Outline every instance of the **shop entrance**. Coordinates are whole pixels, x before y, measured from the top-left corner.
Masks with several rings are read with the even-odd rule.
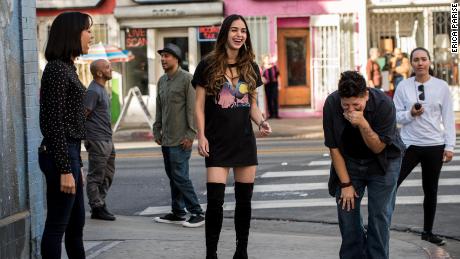
[[[310,66],[309,33],[308,29],[304,28],[293,29],[289,28],[280,28],[278,31],[278,60],[281,78],[280,92],[279,101],[281,106],[310,106],[311,102]]]

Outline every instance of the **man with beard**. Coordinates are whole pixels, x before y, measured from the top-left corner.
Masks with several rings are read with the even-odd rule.
[[[109,220],[112,221],[116,219],[114,215],[107,210],[105,199],[113,180],[115,169],[115,151],[112,139],[110,104],[110,99],[105,88],[105,83],[112,79],[112,70],[110,62],[100,59],[91,63],[90,70],[93,76],[93,80],[90,84],[84,98],[84,104],[86,111],[86,124],[85,122],[86,134],[85,147],[88,153],[89,172],[87,178],[87,194],[91,211],[91,219]]]
[[[204,225],[204,215],[196,194],[192,183],[189,177],[189,161],[191,154],[193,141],[197,132],[194,119],[195,91],[191,83],[192,75],[181,69],[180,65],[181,57],[181,51],[179,47],[169,42],[163,49],[157,51],[161,56],[161,63],[165,73],[158,81],[158,92],[156,100],[156,116],[153,128],[154,138],[157,144],[161,145],[163,154],[166,173],[170,181],[172,208],[171,212],[163,216],[154,218],[155,222],[174,224],[181,224],[185,227],[198,227]],[[185,218],[186,214],[185,207],[192,214],[186,222]]]

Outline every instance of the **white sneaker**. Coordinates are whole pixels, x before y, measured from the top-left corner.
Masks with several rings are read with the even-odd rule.
[[[194,228],[199,227],[205,224],[205,218],[201,215],[192,215],[187,221],[182,224],[185,227]]]

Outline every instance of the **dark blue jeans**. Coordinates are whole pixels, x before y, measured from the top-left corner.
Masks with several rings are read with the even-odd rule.
[[[337,206],[340,230],[342,237],[342,242],[340,250],[340,259],[378,259],[389,258],[389,241],[391,220],[395,205],[396,189],[401,163],[401,157],[393,159],[389,159],[388,167],[385,175],[381,175],[371,172],[369,164],[363,163],[356,160],[346,159],[346,166],[354,187],[359,196],[355,201],[355,208],[349,211],[342,209],[341,203]],[[362,217],[360,211],[360,207],[366,186],[368,194],[368,223],[367,234],[365,231]],[[337,204],[341,194],[341,188],[338,187],[336,193]]]
[[[46,196],[47,202],[47,216],[41,244],[41,254],[43,259],[57,259],[61,258],[61,253],[62,239],[65,232],[65,246],[67,253],[69,259],[85,259],[85,252],[83,244],[83,229],[85,222],[85,211],[84,204],[83,187],[80,170],[80,143],[68,144],[68,150],[71,162],[71,170],[76,183],[76,194],[67,194],[60,191],[60,173],[56,167],[53,156],[49,151],[39,151],[39,165],[46,178],[47,188]]]
[[[189,177],[189,161],[191,154],[191,150],[184,150],[181,146],[167,147],[163,146],[162,151],[164,159],[165,169],[167,175],[170,180],[171,195],[172,203],[172,213],[178,216],[185,216],[186,214],[185,207],[192,214],[204,214],[200,205],[192,183]]]

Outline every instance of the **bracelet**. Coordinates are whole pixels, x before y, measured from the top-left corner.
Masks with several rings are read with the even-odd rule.
[[[258,124],[259,129],[261,127],[263,123],[267,121],[268,120],[264,119]]]
[[[351,182],[344,183],[340,182],[339,185],[341,188],[345,188],[351,186],[352,186],[352,182],[350,181]]]

